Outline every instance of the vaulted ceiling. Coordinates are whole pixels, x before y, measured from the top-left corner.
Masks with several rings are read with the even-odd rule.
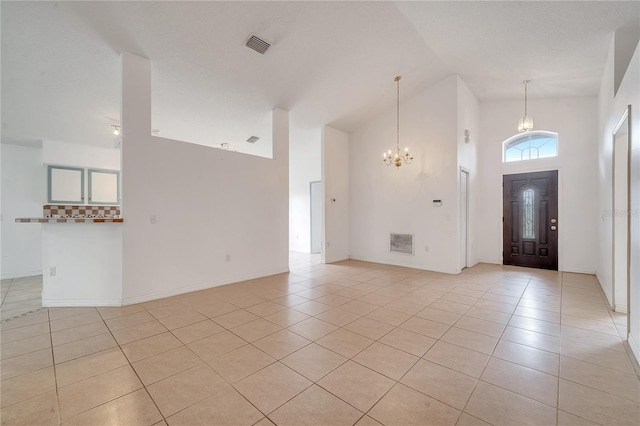
[[[395,104],[395,75],[402,75],[401,90],[404,99],[453,73],[460,74],[479,100],[514,99],[522,97],[522,79],[533,79],[529,94],[534,97],[596,96],[614,30],[640,23],[640,3],[636,1],[577,2],[573,1],[427,2],[273,2],[269,1],[187,2],[1,2],[2,44],[2,142],[27,143],[43,138],[104,146],[114,143],[108,126],[120,120],[120,52],[127,51],[149,58],[152,64],[152,125],[164,137],[215,146],[226,142],[242,151],[261,152],[271,139],[270,112],[275,106],[291,111],[292,135],[304,138],[305,134],[326,124],[350,132]],[[243,45],[252,32],[273,44],[263,56]],[[253,147],[243,141],[254,134],[262,138]]]

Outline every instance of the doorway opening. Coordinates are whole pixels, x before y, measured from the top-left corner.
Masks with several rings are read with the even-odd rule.
[[[628,106],[613,132],[612,179],[612,207],[611,211],[612,227],[612,309],[618,312],[627,314],[627,323],[629,319],[630,294],[630,222],[631,218],[630,211],[630,166],[631,158],[630,147],[630,106]],[[628,333],[629,324],[627,324],[627,335]]]
[[[558,270],[558,170],[507,175],[503,175],[503,264],[554,270]]]
[[[461,167],[460,172],[460,271],[469,266],[469,239],[468,237],[469,231],[469,171]]]
[[[322,247],[322,234],[323,212],[324,207],[323,204],[323,189],[321,181],[312,181],[310,184],[310,253],[314,254],[317,253],[321,253]]]

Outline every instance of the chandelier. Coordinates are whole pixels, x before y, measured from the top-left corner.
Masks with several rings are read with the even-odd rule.
[[[399,82],[402,76],[397,76],[394,80],[397,84],[397,129],[396,147],[395,154],[390,150],[387,152],[383,153],[383,162],[388,166],[394,164],[398,169],[403,163],[410,164],[413,157],[409,151],[407,147],[401,156],[399,144],[399,104],[400,100],[399,89]]]
[[[518,132],[520,133],[528,131],[533,130],[533,117],[527,116],[527,86],[532,80],[524,80],[523,83],[525,88],[524,107],[524,116],[519,120],[518,125]]]

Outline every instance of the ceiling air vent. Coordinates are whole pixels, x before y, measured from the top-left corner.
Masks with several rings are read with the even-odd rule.
[[[254,35],[251,35],[247,41],[245,45],[250,48],[261,54],[263,54],[268,50],[271,45],[271,44]]]
[[[260,138],[256,136],[252,136],[246,140],[248,141],[246,142],[252,143],[252,144],[258,141]]]

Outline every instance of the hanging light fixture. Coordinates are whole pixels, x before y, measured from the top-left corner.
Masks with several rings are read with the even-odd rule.
[[[392,164],[399,168],[403,163],[410,164],[413,157],[406,146],[404,153],[401,156],[399,145],[399,104],[400,100],[399,89],[399,82],[402,76],[397,76],[394,80],[397,84],[397,130],[396,147],[395,154],[390,150],[387,152],[383,153],[383,161],[387,166]]]
[[[113,128],[113,135],[118,136],[120,133],[120,126],[118,125],[111,125],[109,126]]]
[[[528,131],[533,130],[533,122],[534,124],[533,117],[527,116],[527,86],[532,80],[524,80],[523,83],[525,88],[524,107],[524,116],[519,120],[518,125],[518,131],[519,133]]]

